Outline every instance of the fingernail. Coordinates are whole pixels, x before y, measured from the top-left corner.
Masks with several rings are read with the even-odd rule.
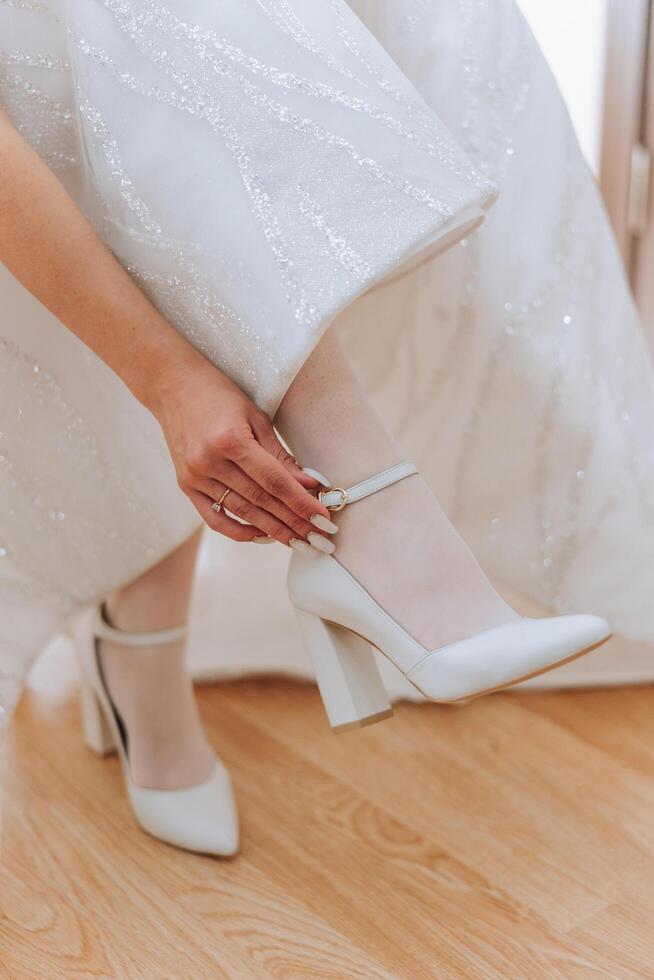
[[[301,471],[310,476],[319,482],[323,487],[327,488],[331,488],[331,482],[322,474],[318,471],[314,469],[307,467],[303,467]]]
[[[327,554],[331,554],[336,550],[334,544],[322,535],[313,532],[311,532],[306,536],[312,547]]]
[[[251,543],[264,544],[271,543],[275,543],[275,539],[265,535],[261,536],[258,536],[252,539],[251,538]]]
[[[315,514],[311,516],[310,520],[313,525],[326,532],[334,534],[339,530],[338,526],[330,520],[319,514]]]
[[[289,542],[289,546],[294,550],[300,553],[312,554],[313,550],[309,544],[302,540],[296,538],[292,538]]]

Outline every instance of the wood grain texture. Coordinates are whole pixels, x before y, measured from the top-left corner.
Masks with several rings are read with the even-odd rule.
[[[202,710],[214,744],[232,771],[242,814],[243,850],[238,859],[226,861],[185,854],[147,837],[132,823],[116,760],[97,759],[81,742],[74,671],[56,670],[43,690],[28,692],[18,711],[10,745],[3,863],[0,872],[0,977],[15,980],[103,978],[203,978],[304,980],[497,978],[521,980],[642,979],[654,976],[654,693],[650,688],[541,694],[497,695],[459,708],[401,704],[394,718],[368,729],[332,736],[314,687],[283,680],[246,681],[198,689]]]

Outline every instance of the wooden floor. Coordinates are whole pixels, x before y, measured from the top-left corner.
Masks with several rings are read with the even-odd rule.
[[[652,978],[654,974],[654,690],[648,688],[559,694],[495,695],[462,708],[401,705],[393,719],[365,730],[332,736],[313,687],[282,680],[239,682],[199,690],[202,710],[213,740],[233,774],[242,813],[243,849],[238,859],[223,861],[182,853],[150,839],[135,827],[123,794],[117,760],[100,760],[81,744],[73,676],[60,689],[28,693],[18,710],[10,751],[3,866],[0,876],[0,976],[16,980],[96,978],[204,978],[310,980],[458,978],[525,980],[532,978]]]

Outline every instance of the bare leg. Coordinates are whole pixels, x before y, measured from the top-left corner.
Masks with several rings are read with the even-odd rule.
[[[337,558],[402,626],[429,650],[516,618],[516,614],[493,589],[471,552],[447,518],[422,477],[413,476],[333,515],[341,530],[335,538]],[[282,403],[274,422],[302,464],[319,470],[337,486],[349,486],[406,458],[377,415],[352,372],[334,332],[330,331],[310,356]]]
[[[126,648],[103,641],[100,648],[103,671],[112,698],[126,725],[129,736],[130,765],[134,781],[141,786],[162,789],[172,789],[195,785],[209,776],[213,765],[213,753],[206,740],[199,717],[191,683],[186,672],[184,643],[140,648]],[[193,576],[200,537],[199,532],[163,561],[111,596],[106,604],[111,624],[126,631],[149,631],[175,626],[187,621]]]
[[[409,632],[427,647],[434,648],[486,628],[508,621],[516,615],[493,589],[465,544],[447,519],[423,479],[416,475],[333,516],[341,529],[335,539],[338,558]],[[130,760],[133,777],[138,784],[163,789],[194,785],[209,775],[213,764],[212,751],[206,742],[186,670],[184,644],[137,649],[101,643],[102,663],[110,692],[130,734]],[[377,416],[351,370],[334,334],[328,334],[310,357],[282,403],[275,422],[302,464],[315,467],[341,486],[350,485],[406,458]],[[113,595],[106,606],[113,625],[131,631],[160,629],[186,622],[199,538],[197,534],[161,563]]]

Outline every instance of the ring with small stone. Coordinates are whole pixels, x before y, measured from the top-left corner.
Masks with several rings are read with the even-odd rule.
[[[218,513],[223,509],[224,502],[226,498],[231,491],[231,488],[227,488],[222,495],[218,501],[214,501],[211,506],[214,511]]]

